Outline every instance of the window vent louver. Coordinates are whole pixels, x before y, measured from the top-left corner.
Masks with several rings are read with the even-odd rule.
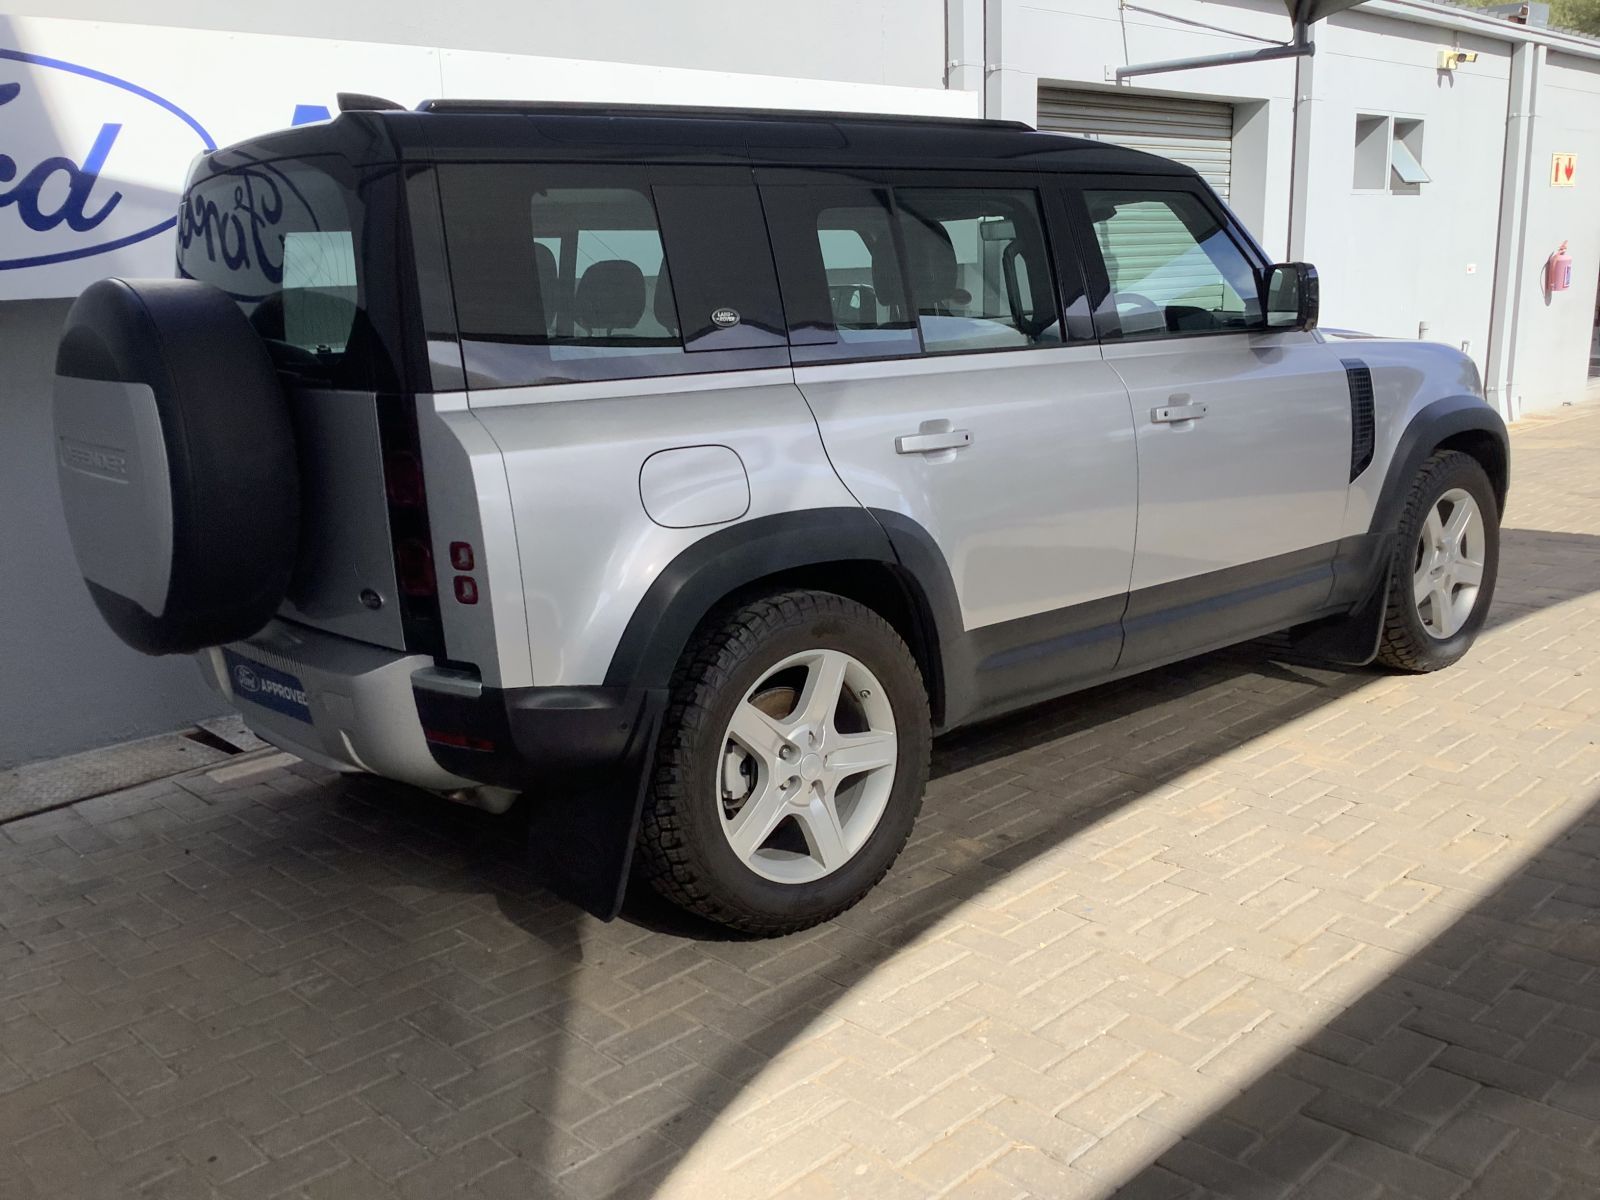
[[[1355,480],[1372,462],[1375,443],[1374,391],[1369,367],[1362,361],[1355,359],[1342,359],[1346,372],[1351,406],[1352,428],[1350,480]]]

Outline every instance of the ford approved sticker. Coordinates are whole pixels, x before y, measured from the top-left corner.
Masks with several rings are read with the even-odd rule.
[[[223,654],[232,691],[236,697],[308,723],[312,721],[303,684],[296,676],[248,659],[225,648]]]

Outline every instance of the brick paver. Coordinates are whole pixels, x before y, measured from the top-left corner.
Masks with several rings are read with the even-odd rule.
[[[827,926],[782,941],[729,940],[639,896],[618,923],[601,925],[542,892],[522,869],[503,822],[378,785],[343,785],[301,766],[239,763],[0,826],[0,1197],[40,1197],[735,1197],[1188,1197],[1571,1197],[1600,1195],[1600,409],[1520,428],[1494,625],[1462,666],[1422,679],[1303,665],[1250,646],[1072,698],[942,742],[920,827],[896,870],[861,907]]]

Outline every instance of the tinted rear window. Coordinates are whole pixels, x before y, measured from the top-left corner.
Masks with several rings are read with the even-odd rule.
[[[351,184],[340,176],[340,159],[256,161],[193,180],[184,197],[178,218],[178,274],[215,285],[238,302],[281,369],[315,380],[339,380],[353,341],[362,337],[365,299],[361,266],[366,207]]]
[[[469,386],[479,388],[723,371],[788,365],[783,319],[758,195],[747,170],[523,164],[446,164],[438,170],[455,311]]]

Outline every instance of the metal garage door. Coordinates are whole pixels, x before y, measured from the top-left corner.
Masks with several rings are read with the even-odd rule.
[[[1197,170],[1225,200],[1229,196],[1233,110],[1227,103],[1116,92],[1092,92],[1041,87],[1038,98],[1038,129],[1090,137],[1165,156],[1190,166]]]

